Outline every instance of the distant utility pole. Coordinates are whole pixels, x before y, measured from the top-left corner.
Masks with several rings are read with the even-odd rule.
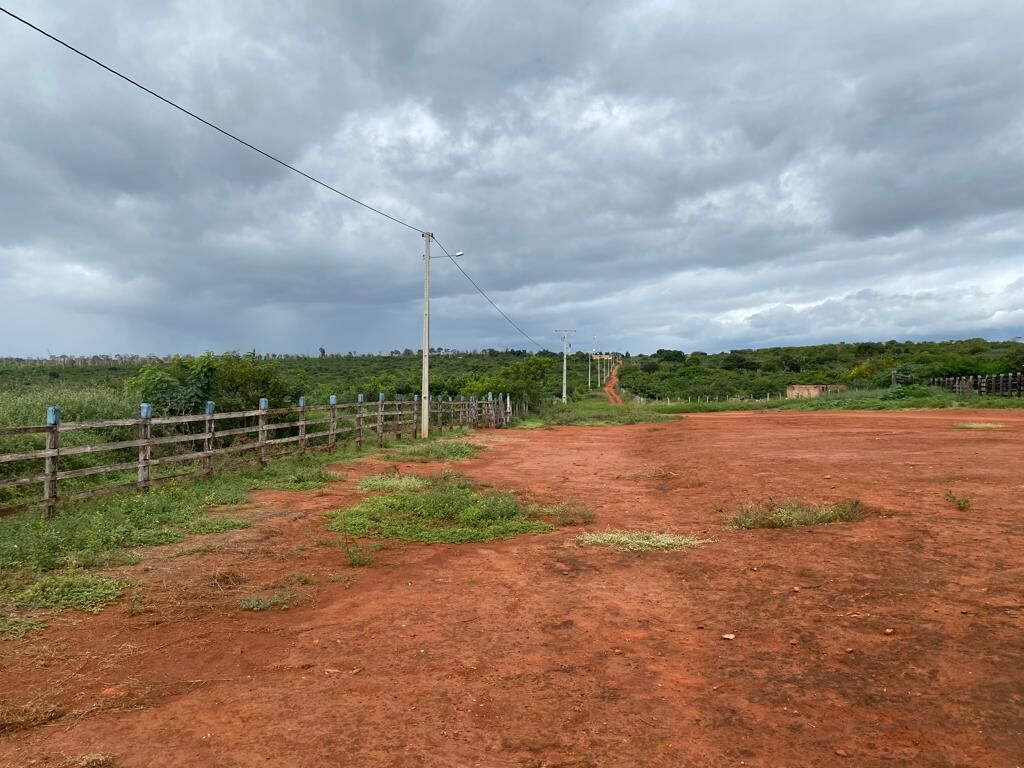
[[[592,390],[591,375],[591,370],[594,357],[596,353],[596,334],[593,338],[592,352],[588,358],[588,391]]]
[[[577,332],[573,329],[556,329],[555,332],[561,335],[563,347],[563,361],[562,384],[562,402],[567,403],[567,364],[568,336]]]

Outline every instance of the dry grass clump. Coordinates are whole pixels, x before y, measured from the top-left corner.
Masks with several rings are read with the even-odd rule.
[[[611,547],[619,550],[635,552],[648,551],[667,551],[697,547],[711,542],[712,540],[661,532],[616,530],[603,531],[605,532],[583,533],[576,538],[577,543],[583,545]]]

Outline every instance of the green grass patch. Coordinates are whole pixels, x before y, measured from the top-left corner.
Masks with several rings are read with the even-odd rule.
[[[963,423],[958,423],[953,425],[953,429],[983,430],[1000,429],[1004,427],[1004,424],[991,422],[965,422]]]
[[[257,612],[275,609],[286,610],[302,601],[302,597],[298,592],[290,590],[275,593],[267,597],[253,596],[245,596],[238,600],[239,607],[244,610]]]
[[[388,458],[396,461],[415,462],[452,461],[471,458],[482,450],[481,446],[470,443],[437,440],[428,442],[411,443],[398,447],[389,453]]]
[[[630,403],[618,405],[609,403],[603,394],[599,395],[592,394],[575,401],[564,404],[559,402],[544,405],[536,417],[517,424],[520,428],[534,428],[541,425],[554,426],[580,425],[585,426],[606,426],[658,422],[674,420],[669,416],[648,406],[641,406]]]
[[[383,538],[426,543],[459,543],[488,541],[517,535],[551,530],[553,526],[542,519],[551,509],[535,505],[523,505],[512,492],[476,491],[465,478],[453,473],[442,473],[429,478],[427,487],[418,491],[399,491],[369,498],[354,507],[333,513],[328,528],[350,536]]]
[[[415,475],[382,474],[362,478],[357,485],[360,490],[370,492],[388,492],[421,490],[428,485],[427,481]]]
[[[711,539],[702,539],[690,536],[644,531],[610,530],[609,531],[580,534],[575,540],[582,545],[599,546],[634,552],[649,551],[666,551],[693,548],[710,543]]]
[[[0,616],[0,638],[7,639],[15,639],[23,637],[30,632],[35,631],[39,631],[47,627],[44,623],[34,618],[26,617],[10,617]]]
[[[72,572],[42,577],[14,597],[14,605],[19,608],[47,608],[56,609],[73,608],[90,612],[97,612],[110,602],[120,597],[128,583],[127,582],[90,574]]]
[[[950,490],[947,490],[944,495],[944,499],[959,510],[964,511],[968,510],[972,505],[972,501],[971,497],[964,495],[959,495]]]
[[[770,498],[765,501],[758,501],[745,503],[730,520],[732,527],[739,529],[772,528],[786,528],[799,526],[859,521],[864,518],[865,510],[864,505],[856,498],[833,504],[813,504],[798,500],[791,500],[781,504]]]
[[[815,398],[756,400],[730,400],[703,402],[650,403],[643,408],[662,414],[671,414],[749,410],[821,411],[826,410],[883,410],[968,408],[1009,409],[1024,407],[1024,399],[998,396],[959,395],[940,388],[921,385],[891,387],[887,389],[852,389]]]

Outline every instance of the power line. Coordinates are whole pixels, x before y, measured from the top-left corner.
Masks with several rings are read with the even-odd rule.
[[[372,206],[301,170],[204,118],[144,85],[21,17],[0,6],[0,11],[87,60],[174,108],[270,160],[331,191],[369,210],[394,222],[417,232],[422,232],[422,229]]]
[[[546,349],[528,334],[505,313],[467,273],[443,245],[443,244],[434,237],[434,241],[457,268],[476,289],[506,321],[523,336],[535,345],[542,350]]]
[[[1,6],[0,11],[10,17],[85,59],[190,117],[277,164],[330,191],[370,211],[411,230],[425,234],[425,230],[385,212],[346,193],[245,140],[151,89],[20,16]],[[542,350],[546,349],[533,339],[501,309],[455,260],[439,241],[433,239],[469,282],[514,329]]]

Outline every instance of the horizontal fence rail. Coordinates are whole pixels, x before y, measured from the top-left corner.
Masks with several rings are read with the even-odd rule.
[[[269,409],[266,397],[255,410],[217,413],[213,401],[206,404],[205,413],[154,418],[151,405],[141,404],[139,417],[62,423],[59,406],[48,408],[45,426],[0,427],[0,438],[16,436],[44,437],[45,448],[0,454],[0,470],[12,462],[18,471],[0,474],[0,490],[38,485],[42,496],[0,508],[0,516],[42,504],[48,517],[57,514],[57,503],[131,489],[145,490],[159,483],[186,478],[210,477],[216,471],[244,464],[265,465],[272,457],[290,453],[301,455],[311,449],[335,450],[339,444],[384,446],[385,435],[420,437],[421,397],[386,399],[382,392],[375,401],[365,400],[362,394],[355,403],[340,404],[333,395],[327,404],[308,405],[303,397],[295,407]],[[427,403],[430,426],[440,431],[458,427],[503,428],[512,417],[524,417],[529,406],[501,393],[483,398],[431,398]],[[61,494],[61,481],[113,473],[133,473],[134,480]],[[76,468],[62,468],[60,459],[104,452],[125,459],[130,451],[132,459]],[[129,439],[102,440],[89,430],[117,430],[130,433]],[[187,463],[189,471],[155,475],[153,469]],[[237,457],[242,458],[225,464],[221,457]],[[25,463],[35,467],[24,471]],[[78,433],[81,439],[69,442]]]
[[[999,396],[1020,397],[1024,396],[1024,371],[1014,373],[933,378],[928,381],[930,385],[948,390],[960,395],[974,394]]]

